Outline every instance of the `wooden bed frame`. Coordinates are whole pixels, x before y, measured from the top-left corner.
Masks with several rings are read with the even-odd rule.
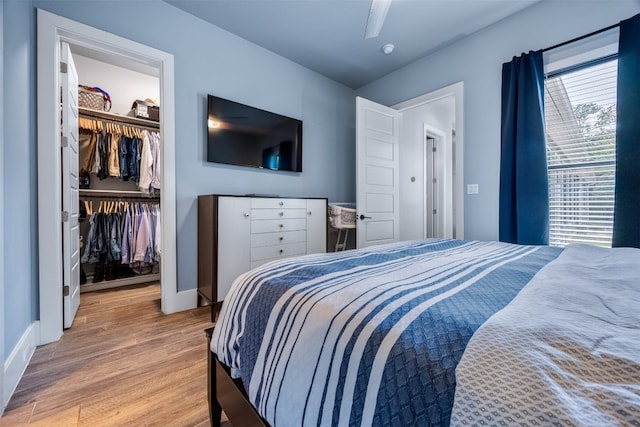
[[[257,412],[249,401],[241,380],[231,378],[229,367],[220,362],[215,354],[211,352],[210,345],[211,337],[214,327],[204,330],[207,337],[207,357],[208,399],[210,422],[213,427],[220,427],[221,423],[221,417],[223,409],[232,426],[261,427],[268,427],[269,425]]]

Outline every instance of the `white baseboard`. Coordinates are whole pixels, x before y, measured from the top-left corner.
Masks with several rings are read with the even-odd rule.
[[[188,310],[197,307],[197,289],[191,289],[184,291],[178,292],[172,295],[168,299],[163,296],[162,301],[162,309],[163,313],[168,314],[176,312]]]
[[[177,293],[175,302],[176,304],[176,311],[182,311],[195,308],[197,305],[197,289],[191,289],[186,291],[182,291]]]
[[[2,384],[3,390],[3,412],[23,375],[40,340],[39,333],[39,321],[35,321],[28,327],[4,364],[4,383]]]

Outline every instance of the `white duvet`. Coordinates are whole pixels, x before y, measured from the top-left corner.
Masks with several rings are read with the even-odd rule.
[[[472,337],[456,370],[456,390],[451,425],[571,425],[594,426],[640,425],[640,250],[628,248],[607,249],[584,245],[569,245],[558,258],[542,269],[509,305],[489,319]]]

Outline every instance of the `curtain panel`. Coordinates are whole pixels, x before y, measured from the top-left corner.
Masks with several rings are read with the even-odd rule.
[[[505,242],[522,244],[547,245],[549,241],[549,200],[544,115],[544,80],[542,50],[515,57],[511,62],[503,64],[502,73],[502,108],[499,225],[499,240]]]
[[[616,145],[616,182],[614,212],[613,238],[612,247],[640,247],[640,42],[640,14],[620,22],[618,65]]]

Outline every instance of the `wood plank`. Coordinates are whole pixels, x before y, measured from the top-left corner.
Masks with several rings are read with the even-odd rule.
[[[5,414],[0,420],[0,427],[20,425],[59,425],[88,426],[112,425],[209,426],[207,396],[207,345],[204,329],[211,326],[209,306],[164,316],[160,310],[160,286],[155,284],[105,290],[81,294],[81,304],[72,328],[66,331],[59,341],[38,348],[6,409]]]

